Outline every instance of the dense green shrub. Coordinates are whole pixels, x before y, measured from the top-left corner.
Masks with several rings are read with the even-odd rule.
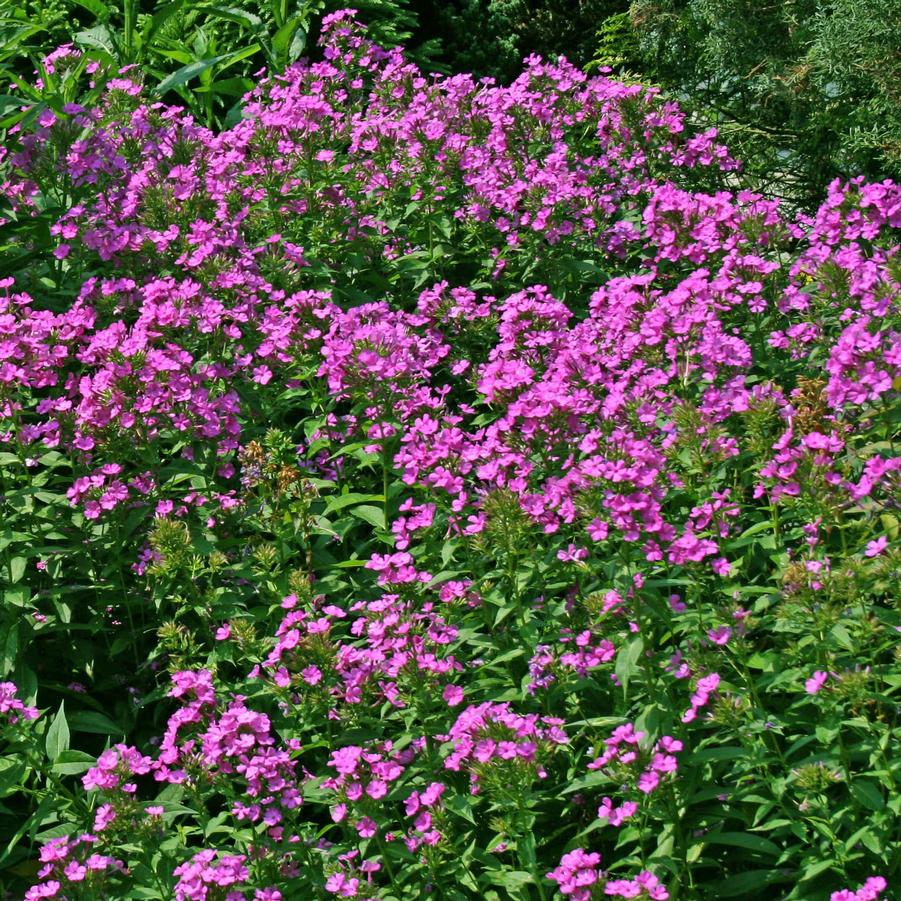
[[[767,4],[743,0],[634,0],[629,14],[638,46],[633,61],[642,73],[664,85],[701,116],[718,124],[759,184],[770,193],[792,196],[809,204],[817,199],[833,177],[863,174],[876,178],[901,174],[901,31],[898,27],[898,7],[894,0],[797,0]]]
[[[597,48],[599,27],[609,17],[628,10],[628,0],[451,0],[447,2],[419,1],[421,27],[441,41],[442,57],[455,71],[466,71],[508,82],[521,71],[523,57],[536,53],[549,59],[562,54],[575,65],[582,66],[591,60]]]

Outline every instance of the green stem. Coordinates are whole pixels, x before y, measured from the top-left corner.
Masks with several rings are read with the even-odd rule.
[[[137,0],[126,0],[124,7],[125,24],[124,25],[123,47],[124,63],[129,63],[133,62],[132,56],[133,48],[133,39],[136,22],[137,4]]]
[[[387,438],[383,435],[381,449],[382,477],[383,509],[386,531],[389,527],[389,492],[391,463],[388,445]]]
[[[42,774],[58,796],[62,796],[84,814],[88,814],[92,811],[85,799],[75,794],[63,784],[59,776],[49,768],[43,766],[43,758],[31,752],[29,755],[31,766],[34,771]],[[36,790],[27,790],[37,794]]]
[[[690,897],[694,897],[694,889],[692,869],[687,860],[688,847],[685,834],[682,827],[683,817],[680,811],[680,807],[677,797],[676,784],[672,782],[667,801],[669,807],[674,830],[674,840],[678,858],[684,879],[680,876],[672,893],[672,901],[678,901],[678,897],[683,885],[683,880],[687,882]]]
[[[378,843],[385,866],[387,872],[391,883],[392,888],[397,888],[394,872],[387,852],[387,848],[381,832],[378,832]]]

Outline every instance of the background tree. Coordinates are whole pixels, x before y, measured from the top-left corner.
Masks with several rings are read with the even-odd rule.
[[[863,174],[876,179],[901,173],[901,32],[897,27],[897,5],[890,0],[799,0],[762,4],[743,0],[636,0],[630,7],[630,22],[636,45],[627,63],[686,102],[696,116],[715,121],[764,191],[811,204],[833,177]]]

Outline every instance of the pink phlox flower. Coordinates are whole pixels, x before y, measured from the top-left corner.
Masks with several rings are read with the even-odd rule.
[[[815,695],[819,693],[829,678],[829,673],[824,671],[815,671],[811,677],[805,681],[805,689],[808,694]]]
[[[833,893],[830,896],[830,901],[878,901],[880,895],[887,889],[888,885],[887,881],[881,876],[873,876],[868,878],[862,886],[856,890],[843,889]]]
[[[726,626],[720,626],[707,631],[707,637],[713,644],[720,645],[724,645],[728,643],[732,635],[732,630]]]

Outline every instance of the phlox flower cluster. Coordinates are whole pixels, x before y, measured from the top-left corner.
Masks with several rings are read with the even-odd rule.
[[[414,746],[395,752],[391,741],[368,749],[358,746],[346,746],[333,752],[328,763],[338,774],[323,781],[322,787],[338,795],[339,802],[331,808],[332,821],[341,822],[355,809],[360,809],[361,815],[352,817],[354,827],[362,838],[371,838],[379,830],[376,822],[364,813],[369,801],[377,802],[386,797],[391,789],[393,783],[400,779],[406,767],[415,756],[417,742]]]
[[[39,715],[38,709],[26,704],[16,697],[17,687],[13,682],[1,682],[0,687],[0,714],[8,724],[14,725],[22,720],[28,721],[37,719]]]
[[[414,822],[405,839],[405,843],[409,851],[414,852],[422,846],[433,846],[442,840],[442,833],[436,827],[436,814],[440,807],[440,799],[446,789],[445,782],[433,782],[422,791],[414,791],[404,802],[405,812]]]
[[[646,898],[655,901],[666,901],[670,896],[663,884],[650,871],[642,871],[633,879],[607,879],[604,873],[598,868],[602,857],[596,852],[587,852],[582,849],[576,849],[563,855],[557,867],[547,874],[547,878],[557,883],[560,894],[576,901],[591,901],[595,898],[605,897],[624,898]]]
[[[93,848],[100,842],[96,835],[86,833],[73,838],[63,837],[51,840],[41,848],[40,859],[42,865],[37,874],[42,883],[31,886],[25,896],[25,901],[31,901],[35,899],[65,897],[59,893],[78,889],[81,885],[102,886],[109,874],[124,871],[125,863],[108,855],[97,853]]]
[[[372,858],[360,860],[360,852],[356,849],[339,855],[337,868],[332,871],[326,880],[324,888],[327,892],[341,898],[360,898],[364,901],[375,901],[374,897],[368,894],[372,887],[374,875],[382,869],[381,863],[377,860]]]
[[[244,858],[240,855],[226,855],[218,856],[216,851],[205,848],[175,869],[173,874],[179,877],[175,887],[175,901],[205,901],[210,895],[211,887],[229,888],[246,880],[249,871],[243,864]],[[243,892],[229,891],[225,896],[228,901],[237,901],[245,898]],[[211,889],[216,893],[216,888]]]
[[[316,614],[294,608],[283,618],[277,629],[275,645],[265,660],[263,670],[257,669],[253,673],[266,672],[278,688],[291,690],[294,702],[316,693],[330,704],[359,704],[376,696],[399,708],[406,707],[405,695],[424,678],[433,682],[448,677],[463,667],[446,649],[457,637],[458,629],[437,612],[433,602],[423,600],[416,605],[394,593],[386,593],[373,600],[355,602],[348,613],[333,605],[324,604]],[[289,596],[282,601],[282,607],[294,607],[297,596]]]
[[[717,546],[739,509],[716,490],[680,522],[667,513],[667,493],[678,486],[669,450],[681,440],[674,402],[696,378],[699,422],[694,432],[703,452],[730,459],[738,445],[718,424],[779,392],[775,384],[749,385],[755,355],[747,338],[729,324],[743,311],[759,317],[780,267],[769,249],[779,234],[798,227],[782,221],[776,204],[751,195],[695,194],[651,175],[662,159],[678,167],[732,164],[701,135],[677,149],[684,126],[676,109],[658,110],[654,94],[536,62],[508,89],[482,89],[462,77],[430,85],[395,55],[372,52],[364,69],[379,85],[365,106],[342,86],[352,75],[331,63],[299,66],[259,89],[241,124],[220,136],[140,104],[116,130],[100,128],[85,111],[73,111],[73,121],[93,130],[91,169],[75,153],[64,158],[76,185],[108,174],[94,200],[69,209],[60,228],[68,243],[118,265],[152,250],[168,258],[178,277],[88,279],[65,315],[45,313],[4,281],[5,383],[18,387],[8,412],[23,408],[22,389],[49,389],[14,436],[21,443],[67,448],[92,460],[115,433],[135,443],[192,437],[214,443],[220,456],[239,449],[242,414],[236,379],[265,388],[300,355],[309,357],[334,400],[357,399],[383,439],[399,418],[401,446],[393,458],[405,480],[451,496],[455,510],[479,506],[479,496],[502,487],[518,493],[524,511],[550,534],[577,523],[577,497],[595,491],[598,514],[585,521],[594,542],[615,534],[640,543],[648,562],[706,563],[721,575],[729,569]],[[281,261],[301,272],[310,262],[295,242],[275,233],[251,243],[247,209],[231,196],[261,164],[247,153],[252,141],[278,136],[277,170],[292,184],[290,162],[322,144],[325,121],[334,141],[349,140],[359,197],[343,191],[318,198],[320,210],[377,245],[391,243],[374,210],[423,170],[426,146],[457,206],[453,219],[491,229],[510,255],[528,241],[582,237],[597,249],[615,239],[666,264],[687,259],[695,270],[678,280],[657,271],[613,278],[591,295],[588,318],[580,321],[546,284],[486,297],[442,282],[423,292],[414,314],[380,301],[342,309],[325,290],[285,291],[262,274]],[[803,236],[811,246],[790,269],[779,311],[788,318],[810,314],[804,279],[829,266],[848,273],[855,313],[834,337],[825,396],[833,418],[851,406],[877,403],[898,376],[898,333],[886,323],[892,308],[887,253],[860,247],[896,216],[893,185],[858,186],[860,220],[845,221],[841,206],[850,193],[837,188]],[[761,472],[760,490],[775,500],[799,496],[798,473],[812,468],[837,491],[868,494],[897,470],[897,458],[872,457],[863,482],[851,482],[839,464],[847,444],[835,427],[797,434],[787,407],[785,432]],[[152,504],[159,488],[152,473],[99,462],[70,488],[69,500],[93,520],[126,505]],[[567,122],[596,122],[605,153],[572,163],[554,149],[519,173],[503,138],[523,116],[549,122],[556,143],[565,142]],[[25,141],[7,188],[24,213],[35,203],[29,173],[54,135],[52,123]],[[482,429],[466,425],[466,410],[447,401],[454,377],[470,371],[483,402],[499,408],[497,419]],[[161,197],[215,209],[215,216],[158,229],[147,225],[149,207]],[[622,148],[624,107],[641,109],[647,128],[663,135],[653,152]],[[481,360],[454,356],[450,339],[496,322],[493,346]],[[163,500],[164,515],[202,505],[231,508],[240,502],[227,490]],[[421,91],[414,114],[387,100],[391,84],[404,75]],[[639,228],[611,215],[635,197],[646,197]],[[228,347],[215,361],[203,358],[203,337],[221,333]],[[192,163],[172,166],[166,149],[180,142],[197,150]],[[125,141],[140,141],[146,155],[132,172],[122,157]],[[485,123],[498,140],[475,144],[476,121]],[[542,84],[546,109],[532,108],[530,84]],[[200,269],[214,261],[221,274],[205,284]],[[335,162],[330,150],[317,149],[314,157],[327,167]],[[404,566],[392,564],[382,577],[407,578]],[[254,203],[259,189],[241,188],[240,201]],[[569,556],[584,561],[588,550],[575,545]],[[480,529],[480,513],[469,510],[471,529]],[[378,171],[389,151],[396,163]]]
[[[710,673],[698,679],[690,699],[691,705],[682,715],[682,722],[687,723],[696,719],[699,710],[708,704],[711,697],[717,689],[721,680],[718,673]]]
[[[562,727],[564,722],[561,718],[515,713],[509,704],[483,703],[479,705],[471,705],[461,712],[446,736],[436,736],[441,740],[452,743],[451,751],[444,759],[444,769],[454,771],[467,770],[470,775],[471,792],[476,795],[480,789],[480,781],[494,768],[512,766],[526,769],[536,778],[543,778],[547,775],[543,763],[553,752],[555,748],[566,744],[568,740]]]
[[[881,895],[888,887],[887,881],[881,876],[874,876],[869,878],[856,890],[845,889],[832,893],[830,897],[830,901],[878,901]]]
[[[530,682],[527,689],[531,693],[546,688],[557,680],[571,674],[584,679],[600,666],[611,663],[616,656],[616,645],[607,636],[610,632],[609,624],[615,619],[622,619],[626,611],[626,600],[616,591],[611,589],[603,593],[597,609],[591,612],[588,623],[562,627],[556,644],[538,644],[529,663]],[[627,628],[634,628],[634,623]]]
[[[683,750],[683,742],[670,736],[665,736],[655,743],[648,753],[643,751],[639,744],[645,734],[634,730],[633,724],[627,723],[617,729],[606,739],[604,752],[589,763],[587,768],[592,771],[601,771],[623,785],[623,789],[634,787],[642,795],[648,796],[659,787],[661,780],[675,774],[678,768],[676,754]],[[604,797],[598,810],[598,817],[616,828],[638,812],[639,801],[628,800],[617,806],[609,797]]]

